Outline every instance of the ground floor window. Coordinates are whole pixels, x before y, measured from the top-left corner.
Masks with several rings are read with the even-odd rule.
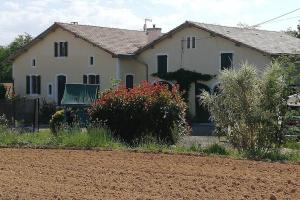
[[[100,76],[98,75],[92,74],[88,74],[90,75],[83,75],[83,84],[92,84],[99,85],[100,83]]]
[[[27,75],[26,78],[26,94],[41,94],[41,76],[39,75]]]
[[[52,84],[50,84],[52,83],[48,84],[48,96],[52,96]]]

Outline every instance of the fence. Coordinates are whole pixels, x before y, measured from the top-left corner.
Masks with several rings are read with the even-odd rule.
[[[30,129],[34,131],[39,129],[39,122],[38,118],[39,114],[39,99],[29,99],[22,98],[18,99],[10,100],[3,99],[5,100],[0,100],[0,114],[5,114],[6,117],[9,122],[9,125],[13,128],[23,128]]]

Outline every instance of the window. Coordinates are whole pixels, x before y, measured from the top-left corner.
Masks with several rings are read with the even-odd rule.
[[[48,84],[48,96],[51,96],[52,94],[52,84]]]
[[[83,84],[94,84],[99,85],[100,83],[100,76],[98,75],[91,74],[89,75],[83,75]]]
[[[196,38],[194,37],[192,37],[192,48],[195,48],[196,46]]]
[[[190,49],[190,37],[187,37],[187,49]]]
[[[157,58],[157,72],[159,76],[162,76],[166,74],[167,73],[168,57],[167,55],[158,55]]]
[[[125,79],[126,84],[126,88],[131,89],[133,88],[133,84],[134,76],[130,74],[129,74],[127,75],[126,76],[126,81]]]
[[[91,66],[95,65],[94,64],[94,57],[92,55],[89,60],[90,67]]]
[[[26,76],[26,94],[41,94],[41,76],[37,75],[33,75],[29,76]]]
[[[221,70],[228,69],[230,69],[233,65],[233,53],[221,53]]]
[[[68,42],[55,42],[54,45],[54,56],[57,57],[67,57],[68,55]]]
[[[32,67],[35,67],[36,65],[36,60],[34,59],[32,59]]]

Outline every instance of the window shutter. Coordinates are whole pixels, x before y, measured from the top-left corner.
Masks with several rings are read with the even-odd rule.
[[[157,64],[158,64],[157,68],[157,72],[159,76],[163,76],[166,75],[167,71],[167,55],[159,55],[157,58]]]
[[[64,42],[64,49],[65,53],[64,51],[64,56],[67,57],[68,55],[68,42]]]
[[[126,78],[126,88],[131,89],[133,88],[133,75],[127,75]]]
[[[99,86],[100,82],[100,76],[98,75],[96,75],[96,84],[98,84]]]
[[[83,84],[87,84],[87,75],[83,75]]]
[[[192,48],[195,48],[196,40],[196,38],[194,37],[192,37]]]
[[[187,37],[187,47],[189,50],[190,46],[190,37]]]
[[[26,94],[30,94],[30,76],[26,76]]]
[[[37,94],[41,94],[41,76],[39,76],[41,75],[37,76],[37,87],[36,85],[37,89]]]
[[[54,56],[57,57],[58,57],[58,44],[56,41],[54,44]]]

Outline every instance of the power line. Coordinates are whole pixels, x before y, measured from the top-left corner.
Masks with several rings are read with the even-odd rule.
[[[300,8],[298,8],[296,9],[291,11],[283,14],[279,16],[273,18],[262,22],[252,26],[254,28],[266,23],[268,23],[282,17],[297,11],[300,10]]]

